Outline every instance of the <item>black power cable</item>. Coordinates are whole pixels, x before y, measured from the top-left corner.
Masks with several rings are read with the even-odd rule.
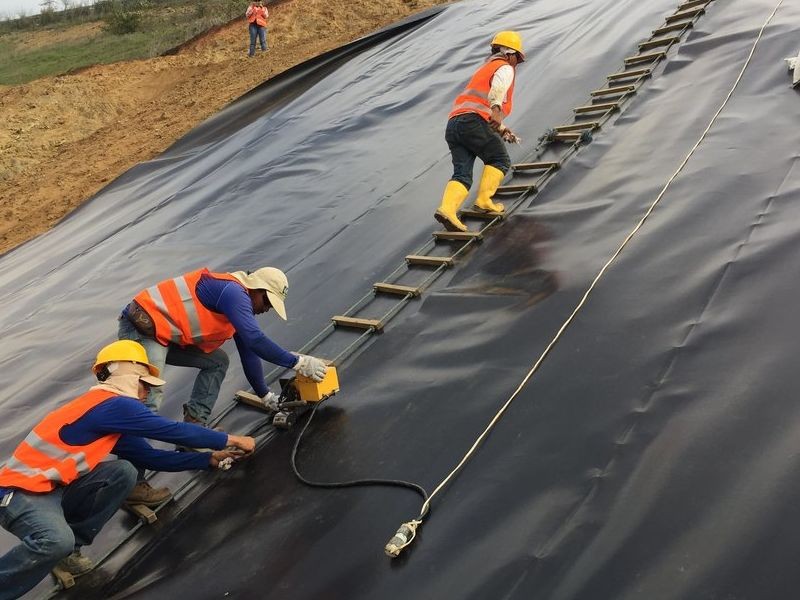
[[[389,479],[379,479],[369,478],[338,482],[323,482],[313,481],[306,478],[299,472],[296,463],[296,458],[298,450],[304,435],[312,420],[318,408],[325,401],[321,401],[314,405],[306,422],[297,437],[292,450],[290,459],[293,472],[299,481],[306,485],[311,487],[332,489],[339,488],[374,486],[399,487],[413,490],[422,497],[425,504],[427,505],[428,495],[425,489],[421,486],[414,483],[401,480]],[[424,517],[427,512],[427,509],[419,518]]]

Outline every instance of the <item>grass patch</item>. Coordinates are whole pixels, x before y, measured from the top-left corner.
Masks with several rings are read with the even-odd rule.
[[[9,85],[24,83],[43,76],[60,74],[78,67],[94,64],[103,64],[142,56],[141,50],[147,41],[147,34],[139,32],[123,36],[115,36],[104,34],[88,40],[63,44],[56,46],[47,46],[26,52],[15,48],[6,50],[0,45],[0,84]]]
[[[0,34],[0,85],[14,85],[24,83],[41,77],[62,74],[70,70],[95,64],[105,64],[124,60],[154,57],[180,44],[201,32],[243,14],[242,3],[237,0],[196,0],[192,2],[182,0],[178,3],[137,4],[134,31],[122,34],[115,32],[119,23],[106,18],[103,28],[90,37],[80,37],[76,39],[59,39],[59,35],[67,31],[71,25],[61,24],[38,27],[33,30]],[[53,43],[26,44],[27,36],[40,36],[52,31]]]

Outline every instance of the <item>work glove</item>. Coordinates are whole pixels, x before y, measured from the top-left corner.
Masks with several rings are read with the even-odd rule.
[[[261,397],[262,401],[269,410],[277,412],[278,408],[279,396],[269,390],[265,395]]]
[[[213,451],[210,460],[210,465],[215,468],[222,470],[228,470],[232,467],[234,462],[239,459],[244,455],[243,451],[226,449],[227,450]]]
[[[321,359],[306,355],[291,353],[298,357],[298,361],[294,367],[295,371],[302,375],[312,379],[316,382],[320,382],[325,376],[327,369],[325,362]]]
[[[513,144],[517,144],[521,143],[522,139],[511,131],[508,127],[502,127],[499,132],[503,140],[508,143]]]

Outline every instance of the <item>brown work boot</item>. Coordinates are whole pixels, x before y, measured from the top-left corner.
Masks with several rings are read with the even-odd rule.
[[[184,422],[208,428],[208,424],[192,415],[188,410],[187,405],[183,405]],[[175,450],[183,452],[213,452],[214,450],[210,448],[198,448],[177,444]],[[214,428],[215,431],[223,431],[219,428]]]
[[[169,488],[165,487],[159,488],[154,488],[146,481],[138,481],[124,503],[132,505],[142,505],[150,507],[156,507],[172,498],[172,493]]]
[[[67,557],[58,562],[57,567],[58,568],[74,576],[79,576],[89,572],[93,569],[94,564],[92,560],[82,555],[79,549],[75,549],[75,551]]]
[[[183,407],[183,419],[185,423],[189,423],[202,426],[207,428],[207,423],[199,419],[191,414],[188,409],[188,405],[184,404]]]

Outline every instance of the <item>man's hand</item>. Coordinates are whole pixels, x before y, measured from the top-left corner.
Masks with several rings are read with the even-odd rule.
[[[299,358],[293,369],[304,376],[308,377],[317,382],[320,382],[324,378],[327,371],[327,364],[321,359],[306,355],[294,354]]]
[[[242,456],[242,451],[221,450],[212,452],[210,459],[210,466],[213,468],[218,468],[224,470],[229,469],[233,462]]]
[[[499,106],[496,105],[491,108],[491,112],[489,120],[489,125],[494,129],[499,131],[502,125],[502,122],[505,115],[504,114]]]
[[[255,438],[248,436],[228,435],[227,445],[238,448],[248,454],[253,452],[255,448]],[[225,452],[224,450],[219,452]]]
[[[508,127],[503,127],[500,133],[502,138],[505,142],[513,144],[517,144],[521,143],[522,139],[511,131]]]

